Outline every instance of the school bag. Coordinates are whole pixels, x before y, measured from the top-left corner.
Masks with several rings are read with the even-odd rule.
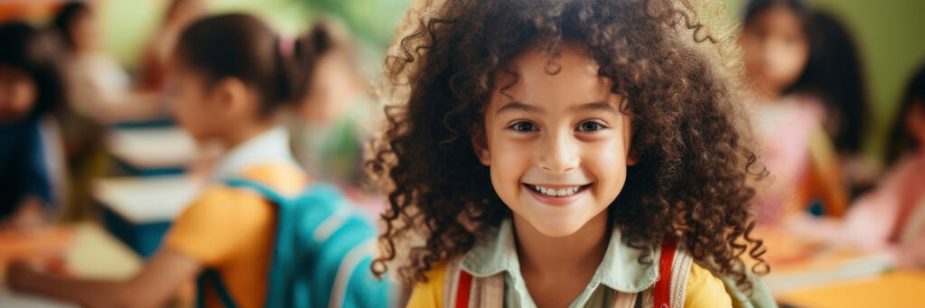
[[[374,254],[376,231],[375,226],[353,208],[335,187],[314,183],[304,192],[294,197],[286,197],[259,183],[243,179],[229,179],[225,184],[231,187],[249,189],[258,193],[277,207],[277,219],[276,236],[270,263],[265,307],[307,308],[328,307],[387,307],[390,303],[391,287],[389,281],[375,279],[370,269]],[[197,279],[197,307],[204,307],[204,291],[211,287],[215,289],[225,307],[236,307],[234,300],[226,289],[218,272],[207,268]]]
[[[693,263],[693,258],[673,241],[664,241],[659,257],[659,277],[667,277],[668,279],[659,279],[650,290],[637,293],[615,292],[612,308],[683,308],[685,299],[687,276]],[[475,277],[460,268],[457,262],[449,265],[446,283],[447,292],[444,300],[444,307],[461,308],[487,308],[504,307],[504,278],[502,273],[487,277]],[[746,295],[742,292],[734,288],[735,285],[731,279],[722,279],[731,298],[734,308],[755,308],[778,307],[770,293],[762,282],[749,275],[753,285],[752,295]]]

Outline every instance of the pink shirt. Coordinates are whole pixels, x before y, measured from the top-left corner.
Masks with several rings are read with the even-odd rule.
[[[759,143],[759,157],[771,175],[759,188],[755,200],[757,210],[757,219],[760,224],[772,224],[780,221],[797,207],[796,198],[799,185],[808,172],[811,135],[820,125],[820,117],[816,108],[798,98],[789,98],[776,103],[755,105],[752,109],[752,124]]]

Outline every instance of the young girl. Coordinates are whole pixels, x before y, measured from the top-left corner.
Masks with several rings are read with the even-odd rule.
[[[130,90],[129,77],[116,61],[102,50],[102,40],[103,34],[98,23],[98,16],[93,5],[80,1],[73,1],[62,6],[52,22],[52,28],[61,38],[64,44],[64,51],[62,57],[65,70],[65,80],[68,87],[68,112],[64,118],[73,122],[67,130],[73,130],[72,140],[88,135],[85,139],[101,139],[86,127],[93,123],[83,123],[89,120],[102,124],[116,122],[141,121],[166,117],[168,112],[161,102],[160,92],[155,91],[143,92]]]
[[[137,275],[124,281],[93,281],[56,276],[40,272],[21,264],[12,266],[8,274],[12,289],[49,295],[93,307],[163,305],[179,288],[206,268],[218,273],[232,302],[242,307],[262,307],[267,303],[270,263],[274,250],[277,216],[275,207],[253,191],[221,185],[228,179],[242,178],[262,184],[284,195],[300,194],[308,183],[288,150],[288,134],[275,123],[281,107],[301,97],[301,73],[292,69],[304,54],[283,48],[275,32],[257,18],[241,14],[230,14],[205,18],[194,23],[181,34],[173,57],[172,78],[173,99],[179,123],[198,141],[216,141],[228,149],[210,176],[212,187],[207,189],[177,218],[163,242],[164,246]],[[206,292],[204,297],[209,307],[221,303],[215,292]],[[311,298],[315,303],[326,298]],[[316,228],[300,224],[299,228]]]
[[[748,209],[754,192],[746,183],[760,174],[747,169],[755,159],[738,127],[733,88],[714,59],[712,41],[691,8],[666,1],[494,1],[442,1],[409,14],[412,30],[402,37],[386,65],[399,104],[387,108],[389,126],[370,167],[388,182],[390,207],[383,215],[387,228],[380,238],[383,254],[373,267],[381,275],[394,265],[405,282],[414,284],[408,307],[632,307],[636,303],[644,306],[727,307],[745,302],[748,291],[764,305],[774,303],[750,273],[760,269],[761,242],[748,236],[754,224]],[[745,266],[745,254],[757,259],[757,267]]]
[[[207,13],[208,7],[208,1],[200,0],[171,0],[164,12],[160,25],[145,43],[141,60],[139,88],[143,90],[159,91],[164,87],[166,71],[169,65],[170,56],[176,44],[181,31],[191,23]]]
[[[0,41],[4,42],[0,52],[0,180],[0,229],[22,229],[43,225],[49,221],[50,209],[61,202],[61,187],[54,179],[61,175],[54,171],[63,169],[63,160],[60,156],[60,139],[56,132],[58,128],[47,114],[64,100],[64,92],[55,52],[58,47],[49,36],[23,22],[14,21],[0,25]]]
[[[827,215],[840,216],[846,207],[847,195],[841,180],[839,163],[831,142],[823,128],[825,108],[818,95],[797,91],[798,82],[805,70],[810,56],[810,43],[807,28],[810,11],[800,0],[752,0],[747,3],[744,25],[739,41],[744,52],[744,62],[754,101],[751,110],[755,131],[761,147],[760,152],[772,179],[760,188],[756,200],[759,223],[765,226],[776,226],[796,213],[804,211],[815,201],[820,201]]]
[[[359,187],[363,184],[363,144],[368,143],[370,135],[365,129],[370,119],[371,111],[375,109],[370,99],[369,86],[359,70],[357,47],[346,26],[335,19],[327,17],[314,22],[304,38],[309,42],[306,52],[313,55],[310,61],[304,65],[309,72],[307,83],[307,95],[299,104],[299,112],[300,124],[296,126],[293,141],[293,149],[298,159],[313,175],[351,187]]]

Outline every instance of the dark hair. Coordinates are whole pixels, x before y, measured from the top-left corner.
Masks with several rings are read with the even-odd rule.
[[[62,76],[58,68],[57,57],[60,47],[58,41],[53,37],[34,28],[25,22],[13,21],[0,25],[0,41],[4,45],[0,50],[0,64],[23,72],[31,78],[35,85],[37,94],[35,105],[27,117],[33,117],[41,115],[64,103],[65,96]]]
[[[90,7],[83,1],[70,1],[61,7],[52,22],[52,26],[59,34],[65,47],[72,53],[76,47],[75,39],[72,33],[75,21],[88,15],[91,11]]]
[[[825,105],[828,114],[832,115],[825,120],[830,123],[826,126],[830,131],[838,153],[849,153],[856,154],[862,151],[863,135],[866,129],[868,111],[867,94],[864,71],[859,53],[851,34],[834,15],[821,11],[815,11],[810,15],[808,28],[809,32],[810,52],[807,64],[803,72],[791,89],[794,92],[808,93],[820,97]]]
[[[306,94],[305,72],[302,68],[306,58],[304,40],[295,40],[291,51],[284,50],[286,43],[273,29],[257,18],[246,14],[232,13],[203,18],[193,23],[181,34],[175,52],[175,59],[185,67],[202,74],[206,79],[208,87],[224,78],[231,77],[236,78],[257,91],[262,104],[262,115],[267,116],[284,104],[297,100]]]
[[[312,23],[308,31],[300,38],[305,42],[299,45],[305,55],[302,69],[309,73],[306,77],[306,83],[312,82],[311,78],[311,74],[317,66],[319,61],[325,56],[332,53],[346,53],[351,59],[355,56],[355,43],[350,36],[349,31],[343,23],[336,19],[329,17],[322,17]]]
[[[811,12],[810,8],[801,0],[749,0],[745,6],[743,14],[743,23],[747,26],[758,14],[775,7],[783,7],[788,9],[796,15],[800,21],[805,34],[807,28],[809,16],[810,16]]]
[[[886,164],[891,165],[897,161],[903,154],[911,150],[917,150],[921,146],[908,132],[906,126],[906,117],[913,107],[917,105],[925,111],[925,64],[921,64],[915,72],[907,85],[895,117],[891,131],[889,136],[886,159]]]
[[[388,126],[369,163],[370,171],[383,180],[390,206],[382,216],[386,227],[379,240],[384,254],[373,263],[373,271],[381,276],[400,251],[408,256],[408,264],[397,267],[399,276],[406,282],[425,280],[425,274],[435,263],[464,254],[484,231],[512,215],[492,188],[488,168],[480,164],[472,148],[472,136],[483,131],[483,111],[495,87],[498,73],[512,73],[505,67],[528,47],[557,53],[562,43],[578,43],[599,66],[599,74],[614,81],[612,91],[626,97],[623,110],[633,116],[631,150],[640,157],[639,163],[628,168],[627,183],[609,209],[614,227],[621,230],[626,245],[652,252],[665,238],[679,240],[698,261],[716,274],[733,278],[738,285],[750,289],[743,253],[757,260],[751,272],[764,272],[762,241],[750,237],[755,223],[750,204],[755,192],[748,182],[766,172],[749,169],[758,159],[748,145],[752,142],[741,128],[737,87],[707,50],[727,46],[708,43],[729,43],[710,35],[690,3],[664,0],[619,1],[503,0],[468,0],[426,5],[410,12],[404,24],[410,27],[394,46],[385,64],[389,91],[398,101],[386,107]],[[649,252],[638,261],[653,262]]]

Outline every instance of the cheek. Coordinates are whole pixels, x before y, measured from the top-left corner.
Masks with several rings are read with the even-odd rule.
[[[17,82],[12,88],[12,92],[10,98],[11,108],[13,112],[19,114],[24,113],[31,109],[35,103],[36,95],[37,94],[34,85],[30,82]]]
[[[519,186],[520,177],[527,171],[533,161],[534,145],[526,141],[492,138],[489,142],[490,156],[491,158],[490,165],[493,181],[498,180],[501,182],[495,183],[505,187],[510,186]]]
[[[592,173],[598,183],[597,188],[601,194],[615,198],[624,185],[626,179],[627,157],[627,150],[622,139],[604,142],[587,146],[583,152],[583,162],[586,170]]]
[[[194,98],[189,95],[184,95],[176,99],[174,107],[177,120],[189,133],[198,138],[206,135],[206,128],[211,118],[206,110],[203,102]]]
[[[789,84],[795,81],[802,72],[808,59],[808,50],[804,44],[797,44],[780,48],[769,53],[770,61],[768,69],[772,72],[775,78],[785,85]]]

